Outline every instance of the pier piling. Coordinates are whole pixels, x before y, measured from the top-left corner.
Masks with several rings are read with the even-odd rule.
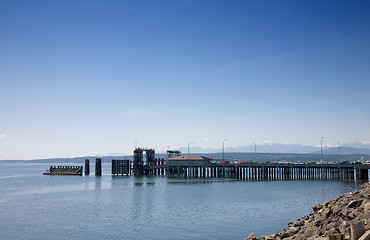
[[[89,159],[85,159],[85,175],[89,175],[90,173],[90,168]]]
[[[102,174],[102,169],[101,160],[100,158],[96,158],[95,171],[95,176],[101,176]]]

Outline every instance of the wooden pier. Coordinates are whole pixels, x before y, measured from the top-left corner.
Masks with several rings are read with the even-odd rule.
[[[173,158],[165,159],[162,161],[155,160],[151,165],[144,166],[145,175],[164,175],[174,177],[228,178],[233,178],[257,180],[259,179],[272,180],[281,180],[285,179],[298,180],[320,179],[321,180],[331,179],[354,180],[369,180],[369,174],[370,164],[319,164],[315,163],[303,164],[277,164],[261,163],[223,164],[217,163],[211,159],[200,156],[178,156]]]
[[[243,161],[239,162],[237,161],[230,163],[196,155],[186,156],[180,155],[180,152],[169,151],[168,158],[154,158],[154,149],[136,148],[134,152],[134,159],[132,167],[130,160],[112,160],[112,175],[161,176],[188,178],[233,178],[251,180],[358,180],[369,181],[369,174],[370,164],[362,164],[358,163],[352,164],[321,164],[315,162],[307,163],[287,163],[283,164],[279,163],[260,163]],[[83,166],[51,166],[43,175],[82,175],[83,171]],[[100,158],[96,158],[95,171],[96,176],[102,176],[102,164]],[[89,175],[89,160],[86,158],[85,163],[86,170],[85,175]],[[143,152],[146,152],[146,162],[143,158]]]
[[[369,176],[368,171],[370,165],[348,165],[342,166],[338,164],[316,164],[314,165],[300,164],[226,164],[219,165],[207,166],[167,166],[167,176],[188,177],[227,177],[234,178],[257,179],[277,180],[282,179],[302,180],[305,179],[341,179],[345,180],[345,179],[368,180]]]
[[[83,171],[83,167],[81,166],[50,166],[50,168],[42,175],[77,175],[82,176]]]

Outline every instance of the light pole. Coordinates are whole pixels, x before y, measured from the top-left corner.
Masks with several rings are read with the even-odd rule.
[[[223,162],[225,160],[224,155],[224,145],[227,140],[226,139],[223,141],[222,150],[222,156]]]
[[[340,142],[338,140],[338,151],[340,157]]]
[[[322,137],[321,140],[321,163],[323,159],[323,153],[322,146],[322,142],[324,137]]]
[[[190,144],[196,143],[193,141],[189,143],[188,144],[188,157],[189,155],[189,148]]]

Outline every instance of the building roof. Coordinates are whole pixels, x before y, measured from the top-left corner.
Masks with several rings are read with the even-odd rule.
[[[209,161],[213,160],[213,159],[205,157],[198,155],[191,155],[189,156],[176,156],[171,158],[165,159],[168,160],[180,160],[193,161],[197,161],[201,160],[205,161]]]

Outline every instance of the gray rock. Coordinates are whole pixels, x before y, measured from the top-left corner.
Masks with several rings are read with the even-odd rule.
[[[315,227],[317,227],[321,226],[322,222],[320,221],[315,221],[314,224]]]
[[[288,228],[286,232],[290,235],[290,236],[295,234],[299,232],[300,228],[298,227],[291,227],[289,228]]]
[[[280,236],[284,239],[285,238],[287,238],[291,236],[286,232],[285,232]]]
[[[326,214],[326,218],[330,217],[332,215],[333,211],[330,209]]]
[[[323,205],[319,204],[315,206],[314,205],[313,210],[315,213],[319,211],[319,210],[323,208]]]
[[[348,208],[356,208],[360,206],[362,204],[363,200],[353,200],[348,204]]]
[[[370,211],[370,202],[369,202],[365,204],[363,208],[364,208],[364,211],[365,213]]]
[[[252,233],[244,240],[257,240],[257,239],[254,233]]]

